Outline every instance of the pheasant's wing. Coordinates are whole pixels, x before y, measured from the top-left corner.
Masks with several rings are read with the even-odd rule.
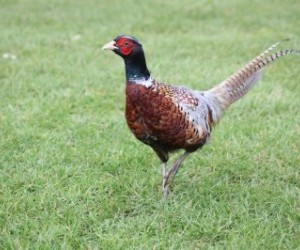
[[[180,86],[178,87],[173,87],[173,91],[174,93],[171,97],[173,101],[179,108],[179,110],[185,114],[191,125],[193,127],[197,130],[199,135],[204,134],[210,134],[212,125],[213,125],[212,110],[211,111],[209,100],[204,96],[202,92],[192,90],[185,87]]]

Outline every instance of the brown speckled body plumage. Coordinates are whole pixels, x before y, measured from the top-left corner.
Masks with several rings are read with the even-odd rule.
[[[184,149],[189,152],[193,152],[202,146],[209,139],[211,127],[210,113],[208,111],[206,116],[207,126],[200,131],[194,123],[189,120],[188,115],[183,109],[180,104],[183,100],[190,102],[194,106],[200,105],[199,100],[195,98],[188,93],[179,94],[177,89],[171,86],[159,83],[153,79],[153,84],[149,87],[129,82],[126,86],[126,119],[129,127],[135,136],[144,143],[150,145],[157,153],[162,161],[167,161],[168,158],[167,153],[178,149]],[[177,104],[173,99],[180,98]]]
[[[270,53],[279,43],[274,44],[247,64],[241,69],[211,89],[206,91],[195,91],[182,86],[173,86],[159,82],[152,78],[147,67],[142,45],[133,37],[124,35],[117,37],[112,41],[104,46],[103,49],[110,49],[123,58],[125,63],[126,81],[126,118],[128,125],[135,137],[144,143],[152,147],[159,157],[162,163],[163,187],[164,194],[168,195],[170,181],[175,175],[183,162],[190,153],[195,151],[200,148],[209,141],[211,135],[212,127],[218,123],[224,110],[247,93],[259,80],[263,68],[272,62],[283,56],[290,54],[300,54],[298,50],[289,49],[270,54]],[[169,157],[169,153],[182,148],[185,151],[183,155],[177,159],[170,169],[167,169],[167,164]]]

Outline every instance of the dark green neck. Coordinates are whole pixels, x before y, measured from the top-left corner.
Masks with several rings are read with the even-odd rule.
[[[138,79],[142,79],[146,80],[150,77],[150,73],[147,67],[145,57],[143,51],[139,51],[139,53],[137,53],[128,57],[124,58],[125,63],[126,79],[128,81],[133,81]]]

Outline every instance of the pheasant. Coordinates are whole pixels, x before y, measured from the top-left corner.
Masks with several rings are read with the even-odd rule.
[[[291,49],[281,50],[273,54],[269,53],[281,42],[276,43],[260,54],[238,71],[214,87],[206,91],[201,91],[193,90],[183,86],[174,86],[159,82],[152,77],[147,67],[144,53],[142,45],[137,39],[132,36],[124,35],[119,35],[114,40],[102,46],[102,50],[111,50],[123,58],[125,63],[126,81],[126,109],[125,113],[128,126],[136,138],[153,149],[162,163],[163,188],[163,192],[166,197],[169,193],[170,182],[175,176],[183,162],[190,154],[201,148],[210,140],[212,129],[219,121],[224,111],[233,103],[245,95],[259,80],[261,76],[262,69],[272,62],[283,56],[290,54],[300,54],[300,51]],[[183,148],[184,152],[179,158],[175,160],[174,164],[168,169],[167,165],[169,158],[168,154]]]

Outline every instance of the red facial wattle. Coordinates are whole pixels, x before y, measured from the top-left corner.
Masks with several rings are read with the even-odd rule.
[[[122,46],[124,47],[120,47],[120,50],[122,54],[126,56],[130,54],[132,50],[133,47],[128,47]]]
[[[122,38],[117,41],[116,45],[119,49],[122,55],[127,56],[131,53],[135,46],[135,44],[133,42],[126,38]]]

